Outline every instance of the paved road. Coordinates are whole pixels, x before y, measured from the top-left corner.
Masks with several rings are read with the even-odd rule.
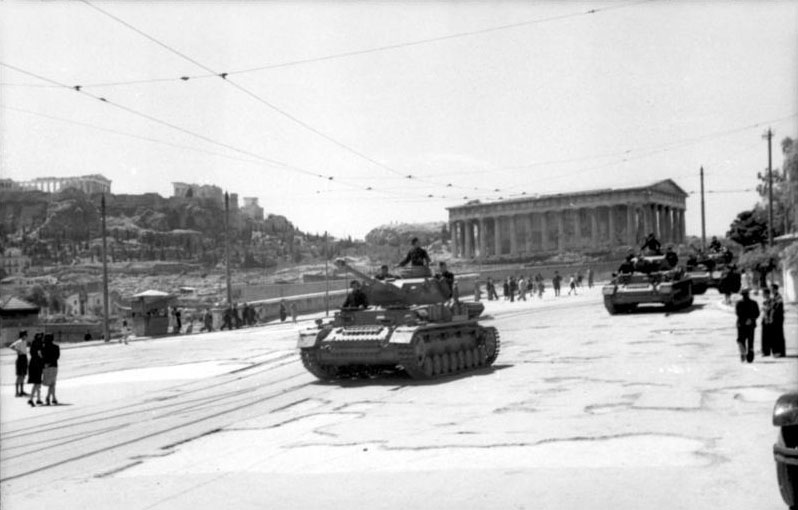
[[[795,309],[791,307],[787,329],[789,358],[740,364],[734,341],[733,315],[711,291],[686,313],[646,312],[610,317],[603,308],[598,288],[578,296],[519,303],[487,302],[488,321],[501,331],[502,352],[493,369],[423,385],[400,379],[320,384],[302,369],[294,349],[296,333],[293,324],[111,345],[64,347],[58,397],[64,406],[32,408],[13,396],[13,358],[10,351],[0,356],[0,493],[3,508],[256,508],[426,508],[736,508],[781,509],[771,451],[775,433],[769,419],[776,396],[798,385],[798,330]]]

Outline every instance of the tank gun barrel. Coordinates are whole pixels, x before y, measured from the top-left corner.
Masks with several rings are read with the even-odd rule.
[[[349,271],[359,278],[373,283],[376,282],[381,282],[375,278],[360,271],[348,264],[346,260],[342,259],[335,259],[335,266],[340,269],[344,269]]]

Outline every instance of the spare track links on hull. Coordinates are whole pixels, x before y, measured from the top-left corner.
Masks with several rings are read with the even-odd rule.
[[[399,362],[396,366],[413,379],[428,380],[456,374],[464,373],[492,365],[498,357],[500,350],[500,338],[496,328],[479,326],[480,337],[470,346],[454,350],[448,347],[446,337],[438,341],[424,342],[424,329],[417,332],[409,343],[399,346]],[[380,372],[378,367],[361,366],[359,370],[352,370],[348,367],[320,363],[317,348],[301,349],[300,353],[303,364],[308,371],[321,380],[333,380],[356,376],[371,375]],[[457,331],[453,328],[450,332]]]

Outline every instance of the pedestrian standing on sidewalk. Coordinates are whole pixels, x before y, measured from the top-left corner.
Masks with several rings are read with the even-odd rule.
[[[292,319],[292,322],[296,324],[297,322],[297,307],[295,302],[290,303],[290,311]]]
[[[120,342],[126,344],[124,345],[128,345],[129,339],[131,335],[131,329],[128,324],[126,320],[123,320],[121,332],[122,336],[120,340]]]
[[[593,288],[594,280],[594,274],[592,269],[588,268],[586,272],[587,279],[588,283],[588,289]]]
[[[58,368],[58,361],[60,357],[60,347],[54,343],[54,337],[51,333],[44,336],[44,346],[42,350],[42,356],[44,365],[42,381],[44,385],[48,386],[48,390],[45,401],[45,405],[59,405],[56,396],[56,384]]]
[[[27,338],[28,334],[26,330],[19,331],[19,338],[12,343],[9,347],[17,353],[17,356],[15,364],[16,373],[15,390],[15,397],[26,396],[28,395],[24,391],[24,387],[25,377],[28,371],[28,359],[27,355],[28,349],[28,345]]]
[[[573,274],[570,275],[569,286],[569,290],[568,294],[569,296],[573,292],[574,295],[578,295],[576,293],[576,280]]]
[[[562,278],[556,270],[555,273],[552,279],[552,282],[555,296],[560,296],[560,285]]]
[[[32,385],[30,396],[28,403],[31,407],[35,407],[36,404],[41,405],[41,390],[43,366],[42,351],[44,345],[42,333],[36,333],[30,347],[30,360],[28,370],[28,383]],[[34,396],[37,402],[34,405]]]
[[[740,291],[742,298],[736,305],[737,325],[738,334],[737,340],[740,353],[741,361],[751,363],[754,359],[754,336],[756,325],[756,321],[759,316],[760,311],[757,303],[750,299],[750,290],[745,288]]]
[[[180,334],[181,332],[182,326],[181,315],[181,311],[179,307],[174,307],[173,312],[175,320],[175,328],[174,333],[176,334]]]

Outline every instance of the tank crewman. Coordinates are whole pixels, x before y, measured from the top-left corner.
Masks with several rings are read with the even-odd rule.
[[[720,242],[717,238],[716,236],[713,236],[711,241],[709,244],[709,251],[712,252],[720,252],[722,248],[722,246]]]
[[[661,254],[661,244],[657,239],[654,233],[652,231],[647,237],[642,245],[641,250],[645,251],[646,249],[650,250],[653,254]]]
[[[628,254],[624,262],[620,266],[617,273],[624,274],[628,274],[634,272],[635,266],[633,262],[633,254]]]
[[[445,281],[447,285],[448,289],[447,300],[453,296],[454,284],[455,279],[453,274],[449,271],[445,262],[439,262],[439,272],[435,276],[436,279]]]
[[[395,279],[398,277],[388,272],[390,268],[386,265],[382,265],[380,269],[380,272],[374,277],[375,279],[383,281],[387,279]]]
[[[665,260],[671,268],[675,268],[678,264],[678,256],[670,245],[666,250],[665,256]]]
[[[341,308],[368,308],[368,300],[366,294],[360,289],[360,284],[357,280],[353,280],[350,284],[351,291],[348,294]]]
[[[432,262],[426,250],[420,247],[418,238],[414,237],[411,241],[411,248],[404,259],[397,266],[404,266],[409,262],[413,266],[422,266],[426,267]]]

